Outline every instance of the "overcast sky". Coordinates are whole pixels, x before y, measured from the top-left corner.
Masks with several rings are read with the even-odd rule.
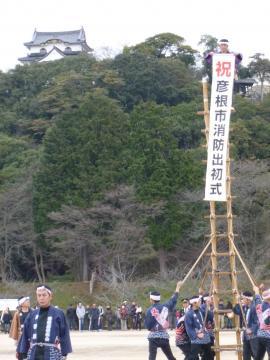
[[[1,4],[0,27],[0,36],[2,51],[0,59],[0,69],[5,71],[13,67],[18,63],[17,58],[26,55],[28,50],[24,47],[23,43],[31,40],[35,28],[39,31],[52,31],[75,30],[83,26],[86,33],[88,45],[96,50],[105,47],[119,50],[125,45],[134,45],[158,33],[169,32],[182,36],[186,39],[186,44],[198,49],[198,43],[202,34],[209,34],[218,38],[228,38],[231,43],[231,50],[242,52],[244,56],[244,64],[248,64],[248,57],[258,52],[263,53],[270,59],[269,25],[270,7],[270,0],[258,0],[250,3],[244,0],[107,0],[3,0]]]

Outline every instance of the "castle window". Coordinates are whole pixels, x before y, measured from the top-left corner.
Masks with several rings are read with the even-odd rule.
[[[41,48],[40,51],[40,53],[45,54],[47,53],[47,50],[45,48]]]
[[[66,47],[65,50],[65,52],[71,52],[72,51],[71,47]]]

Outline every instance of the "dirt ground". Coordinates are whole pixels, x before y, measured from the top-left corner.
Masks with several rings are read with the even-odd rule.
[[[78,332],[72,332],[71,337],[73,349],[74,352],[68,356],[69,360],[148,360],[148,354],[147,331],[143,330],[141,332],[137,331],[128,331],[124,332],[118,331],[107,332],[109,331],[95,332],[91,332],[85,331],[80,333]],[[6,335],[0,333],[0,360],[15,360],[15,352],[14,342]],[[221,339],[221,344],[231,344],[235,343],[235,334],[227,332],[222,334]],[[179,349],[174,346],[174,332],[171,332],[170,342],[171,342],[173,352],[177,359],[178,360],[183,360],[184,358]],[[221,360],[236,360],[238,356],[233,352],[223,352],[221,356]],[[159,349],[157,360],[167,359]]]

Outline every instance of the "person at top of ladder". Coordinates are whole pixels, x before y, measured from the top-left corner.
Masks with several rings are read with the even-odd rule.
[[[226,39],[221,39],[218,43],[219,48],[218,52],[216,52],[212,51],[206,54],[205,57],[206,62],[211,65],[212,63],[212,58],[214,54],[233,54],[235,57],[235,80],[238,80],[238,74],[239,66],[243,58],[242,54],[233,52],[232,53],[229,49],[229,41]]]

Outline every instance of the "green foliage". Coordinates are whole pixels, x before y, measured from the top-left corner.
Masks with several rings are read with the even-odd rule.
[[[171,250],[177,241],[181,239],[186,229],[190,227],[192,223],[192,220],[189,213],[185,210],[187,210],[184,205],[175,201],[169,201],[161,213],[153,218],[150,218],[148,222],[149,226],[148,235],[151,240],[154,247],[157,250],[161,248],[167,250]]]
[[[204,56],[210,52],[216,52],[218,47],[218,39],[209,34],[206,34],[202,35],[198,44],[199,46],[200,44],[203,48],[202,69],[202,73],[204,76],[207,75],[211,83],[212,75],[212,67],[204,58]]]
[[[148,57],[165,58],[177,58],[187,65],[195,65],[195,54],[198,52],[187,45],[184,45],[185,39],[182,37],[175,34],[169,33],[161,33],[147,39],[144,42],[129,48],[125,48],[124,52],[132,54],[143,54]]]
[[[32,162],[36,160],[38,153],[37,151],[31,148],[28,142],[21,138],[10,137],[6,135],[0,133],[0,188],[5,185],[6,186],[14,182],[21,175],[25,172],[27,168]]]
[[[185,106],[176,107],[172,109],[164,106],[153,103],[146,103],[137,106],[131,114],[131,140],[132,162],[130,169],[130,175],[132,180],[135,184],[139,197],[145,201],[157,200],[169,197],[179,189],[186,187],[193,188],[198,185],[198,175],[200,171],[195,155],[194,151],[186,149],[197,145],[198,141],[194,135],[195,131],[189,132],[190,138],[187,135],[188,131],[182,125],[188,121],[190,115],[184,112]],[[191,109],[186,104],[186,109]],[[186,135],[186,141],[183,140]]]
[[[143,101],[154,101],[160,104],[175,105],[180,102],[185,101],[190,101],[195,95],[199,93],[199,86],[194,81],[192,73],[185,65],[182,61],[176,58],[159,58],[148,56],[142,53],[126,53],[118,55],[115,59],[112,64],[113,69],[117,70],[120,76],[123,80],[123,86],[116,89],[110,88],[110,95],[118,99],[126,110],[130,110],[137,104]]]
[[[264,82],[266,80],[270,78],[270,60],[266,58],[264,58],[264,54],[258,53],[257,53],[251,58],[253,59],[248,65],[249,70],[251,75],[253,76],[254,75],[258,77],[260,81],[260,82]]]
[[[146,243],[150,250],[142,261],[146,269],[158,261],[156,250],[164,250],[169,253],[181,246],[181,251],[202,240],[204,228],[202,221],[204,209],[199,201],[203,196],[195,193],[203,188],[204,167],[201,163],[202,151],[200,150],[202,121],[195,112],[202,109],[201,85],[196,79],[198,70],[193,65],[197,52],[187,45],[182,37],[171,33],[158,34],[135,46],[129,47],[113,59],[99,61],[90,56],[69,57],[58,61],[21,66],[0,75],[0,189],[2,202],[12,214],[8,228],[10,247],[18,247],[22,238],[35,239],[33,243],[25,243],[24,250],[37,255],[34,261],[29,262],[31,271],[35,262],[45,263],[44,268],[52,274],[77,270],[63,261],[55,270],[49,260],[51,253],[50,243],[43,232],[52,226],[51,211],[59,211],[65,206],[69,209],[78,208],[80,214],[86,209],[94,209],[94,203],[104,207],[104,194],[117,189],[119,184],[128,184],[135,188],[136,204],[151,208],[144,217],[144,231],[148,228]],[[234,157],[243,161],[249,159],[269,159],[270,153],[269,137],[270,131],[270,95],[263,95],[260,103],[235,95],[233,105],[237,111],[232,118],[233,131],[230,140],[233,144]],[[240,67],[240,77],[255,75],[262,82],[268,79],[269,61],[260,54],[256,54],[247,68]],[[267,230],[263,198],[268,198],[265,188],[255,200],[250,192],[244,209],[251,218],[257,210],[256,203],[250,210],[247,206],[249,199],[263,203],[259,207],[261,222],[260,238],[264,241]],[[120,237],[127,240],[122,216],[116,230],[111,226],[115,254],[118,250]],[[207,52],[216,48],[217,39],[209,35],[203,35],[200,43]],[[15,252],[18,272],[23,276],[28,264],[19,258],[19,251]],[[109,237],[102,234],[96,247],[97,257]],[[141,228],[131,221],[128,234],[142,235]],[[21,237],[17,234],[18,222],[26,224],[19,228],[26,233]],[[131,200],[126,198],[125,208],[130,210]],[[136,236],[129,235],[128,240],[132,245]],[[115,194],[115,208],[119,203],[119,195]],[[36,234],[33,233],[32,210]],[[1,217],[6,217],[4,205]],[[32,189],[32,174],[34,174],[34,184]],[[266,181],[261,175],[260,182]],[[85,243],[89,240],[86,232]],[[132,257],[130,267],[134,266]]]
[[[203,46],[204,53],[210,52],[212,51],[216,51],[218,46],[218,40],[217,38],[212,36],[213,35],[205,34],[203,35],[202,35],[198,44]]]
[[[44,151],[40,169],[35,180],[34,209],[36,216],[36,227],[38,232],[42,231],[48,225],[47,214],[52,211],[60,208],[62,204],[78,205],[83,207],[100,196],[103,190],[110,188],[114,183],[121,182],[125,177],[125,159],[123,153],[124,146],[128,140],[128,126],[127,117],[115,102],[107,97],[102,91],[92,91],[84,100],[79,109],[62,115],[48,132],[44,144]]]
[[[267,118],[269,103],[269,97],[266,98],[265,101],[259,104],[253,104],[249,100],[238,97],[236,103],[237,112],[232,121],[233,130],[231,138],[235,148],[235,153],[238,158],[245,159],[265,159],[269,158],[270,154],[269,136],[270,132],[270,126],[269,117]]]

